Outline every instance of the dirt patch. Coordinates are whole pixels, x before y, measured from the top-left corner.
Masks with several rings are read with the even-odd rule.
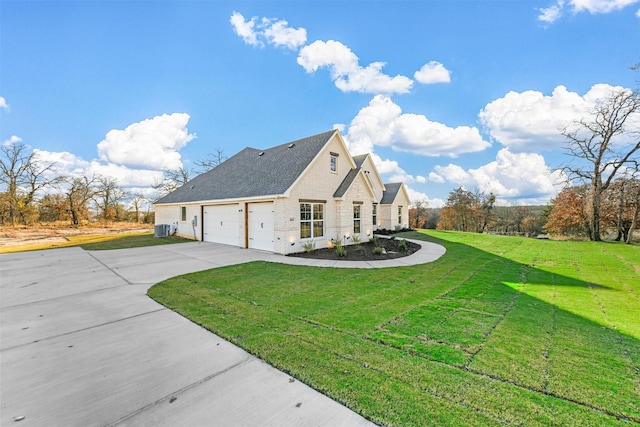
[[[413,254],[421,248],[421,245],[406,241],[406,249],[402,248],[403,239],[395,239],[379,238],[376,243],[370,242],[345,246],[347,253],[344,257],[338,256],[336,250],[327,248],[312,250],[314,251],[289,254],[288,256],[316,259],[321,259],[343,261],[371,261],[400,258]],[[383,254],[378,254],[374,252],[376,247],[380,247],[384,249]]]
[[[13,246],[31,244],[48,243],[66,241],[68,236],[105,234],[120,233],[133,233],[153,231],[153,225],[149,224],[121,223],[90,225],[75,227],[67,225],[44,225],[28,226],[0,227],[0,247],[5,246]]]

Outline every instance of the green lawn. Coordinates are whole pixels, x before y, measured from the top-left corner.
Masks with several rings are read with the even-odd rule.
[[[569,425],[584,426],[629,425],[640,422],[640,247],[613,243],[565,242],[447,232],[407,233],[406,237],[443,243],[448,253],[432,264],[377,270],[326,269],[257,262],[174,277],[151,288],[148,295],[381,425]]]

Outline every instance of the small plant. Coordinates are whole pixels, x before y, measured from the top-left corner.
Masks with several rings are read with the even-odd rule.
[[[406,252],[408,250],[407,247],[407,243],[406,239],[401,239],[398,246],[401,251]]]
[[[379,246],[375,246],[372,252],[375,255],[382,255],[383,251],[383,248]]]
[[[372,235],[374,236],[371,236],[370,240],[369,240],[372,244],[376,245],[378,240],[378,237],[376,235]]]
[[[354,244],[358,244],[361,243],[361,238],[359,234],[355,234],[352,236],[352,240]]]
[[[341,240],[337,240],[336,242],[335,240],[335,247],[337,256],[341,257],[345,257],[347,254],[346,248],[343,245]]]
[[[315,241],[311,241],[304,242],[303,246],[304,252],[308,252],[307,253],[312,251],[316,249]]]

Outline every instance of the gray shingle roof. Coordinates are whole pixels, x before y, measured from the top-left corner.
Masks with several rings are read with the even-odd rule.
[[[155,204],[182,203],[193,202],[205,200],[215,200],[241,198],[283,194],[287,191],[334,134],[337,130],[332,130],[263,150],[251,148],[246,148],[213,169],[196,177],[171,193],[159,199]]]
[[[383,192],[383,196],[379,204],[392,204],[396,197],[403,183],[385,183],[385,191]]]

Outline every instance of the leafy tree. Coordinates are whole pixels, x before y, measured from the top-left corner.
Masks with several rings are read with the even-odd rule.
[[[414,203],[414,208],[410,210],[409,214],[410,218],[409,219],[410,227],[418,229],[424,228],[428,218],[428,203],[426,199],[422,199]]]
[[[39,221],[46,222],[51,222],[69,220],[68,202],[64,195],[60,194],[47,194],[40,200],[38,208]]]
[[[580,186],[568,186],[561,190],[557,197],[551,201],[551,209],[547,217],[547,221],[544,226],[544,230],[551,234],[579,236],[584,236],[588,234],[588,218],[585,208],[585,204],[588,188],[587,184]]]
[[[486,231],[493,218],[492,212],[495,204],[495,195],[491,194],[487,195],[481,192],[473,192],[466,190],[462,186],[450,192],[446,203],[441,212],[440,218],[437,229],[446,229],[459,231],[482,232]]]
[[[601,203],[603,194],[620,171],[638,164],[639,160],[636,154],[640,148],[640,135],[636,132],[627,129],[626,124],[630,118],[637,117],[640,110],[640,97],[637,92],[624,89],[612,93],[609,98],[596,105],[589,118],[576,122],[576,128],[572,130],[566,129],[561,133],[568,139],[565,148],[572,162],[562,168],[570,177],[588,185],[587,198],[587,230],[590,240],[601,241]]]

